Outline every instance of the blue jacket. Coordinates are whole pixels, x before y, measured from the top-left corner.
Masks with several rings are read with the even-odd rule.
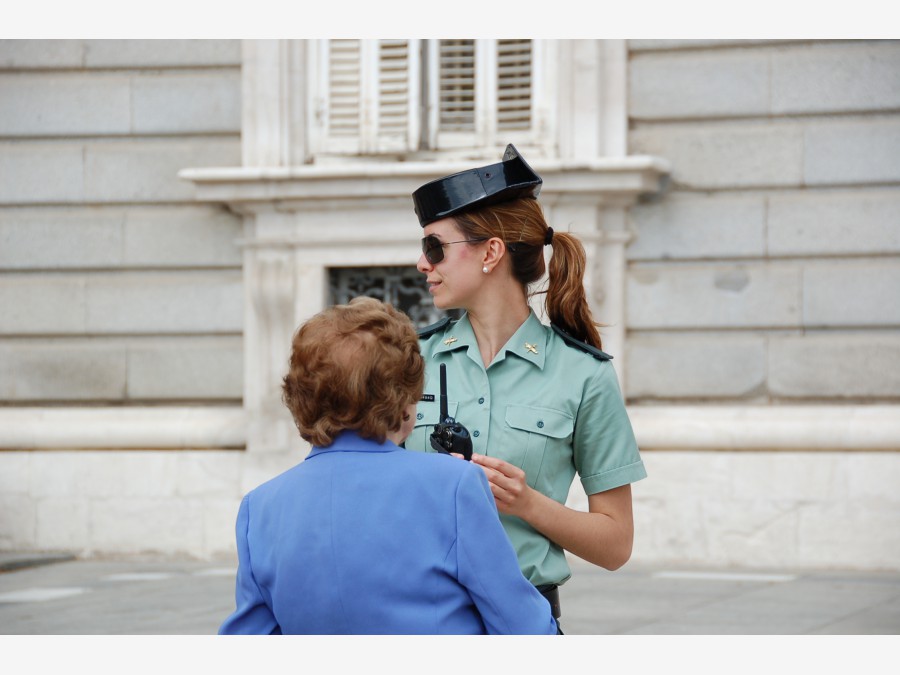
[[[522,575],[513,549],[498,518],[495,502],[481,468],[451,456],[407,451],[388,441],[382,444],[360,438],[355,432],[343,432],[329,448],[314,448],[305,461],[248,493],[240,505],[236,529],[239,564],[236,583],[236,610],[221,626],[219,634],[556,634],[557,628],[548,603]]]

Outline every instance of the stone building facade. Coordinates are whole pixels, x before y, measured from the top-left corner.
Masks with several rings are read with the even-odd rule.
[[[571,41],[224,41],[6,40],[0,51],[0,550],[68,550],[84,556],[149,552],[210,558],[233,553],[233,519],[241,494],[306,456],[277,395],[291,333],[299,322],[335,300],[336,281],[346,270],[402,270],[415,264],[419,231],[408,196],[419,184],[477,161],[493,162],[511,139],[545,179],[541,198],[553,226],[578,232],[589,254],[588,291],[623,388],[650,478],[635,485],[636,561],[717,566],[897,569],[900,552],[900,177],[900,43],[892,41],[577,40]],[[442,111],[444,90],[420,85],[450,81],[442,66],[467,53],[479,85],[493,92],[525,79],[529,90],[504,97],[474,93],[471,128]],[[359,97],[342,106],[347,63]],[[587,508],[576,482],[569,504]],[[381,63],[370,83],[363,65]]]

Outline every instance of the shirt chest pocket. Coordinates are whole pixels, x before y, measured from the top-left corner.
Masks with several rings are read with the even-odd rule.
[[[432,451],[429,437],[433,430],[434,426],[440,422],[440,406],[438,401],[420,401],[417,406],[416,417],[414,428],[406,442],[405,447],[412,450],[427,451]],[[458,402],[448,402],[448,414],[455,418],[458,407]]]
[[[506,408],[506,429],[503,446],[509,457],[502,457],[525,470],[529,487],[536,487],[540,478],[541,471],[552,463],[545,461],[547,453],[570,445],[574,427],[574,418],[566,413],[551,409],[529,406],[511,405]]]

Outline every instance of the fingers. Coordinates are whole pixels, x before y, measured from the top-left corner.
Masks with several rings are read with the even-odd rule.
[[[472,462],[479,465],[485,473],[491,490],[500,512],[510,512],[506,509],[513,508],[525,489],[525,472],[512,464],[496,458],[473,454]]]
[[[480,454],[473,453],[471,461],[480,465],[494,469],[503,473],[507,473],[507,470],[513,470],[517,468],[504,460],[498,458]]]
[[[483,467],[486,472],[490,471],[517,481],[524,481],[525,477],[525,473],[522,469],[496,457],[490,457],[485,455],[473,454],[471,461]]]
[[[505,478],[505,474],[496,468],[493,467],[483,460],[488,459],[483,456],[472,454],[471,462],[480,466],[484,472],[488,480],[491,485],[492,489]]]

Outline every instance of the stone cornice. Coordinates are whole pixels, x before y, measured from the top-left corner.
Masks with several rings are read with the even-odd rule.
[[[407,198],[421,184],[439,177],[471,168],[471,163],[447,162],[399,162],[395,163],[350,163],[335,165],[310,165],[287,167],[250,167],[188,168],[179,172],[179,178],[195,183],[197,200],[238,204],[266,203],[296,200],[342,200],[384,198]],[[630,156],[615,158],[600,158],[592,160],[536,161],[531,165],[544,179],[541,198],[552,200],[562,195],[581,195],[632,200],[643,194],[656,193],[662,190],[670,170],[670,163],[661,158],[650,156]]]

